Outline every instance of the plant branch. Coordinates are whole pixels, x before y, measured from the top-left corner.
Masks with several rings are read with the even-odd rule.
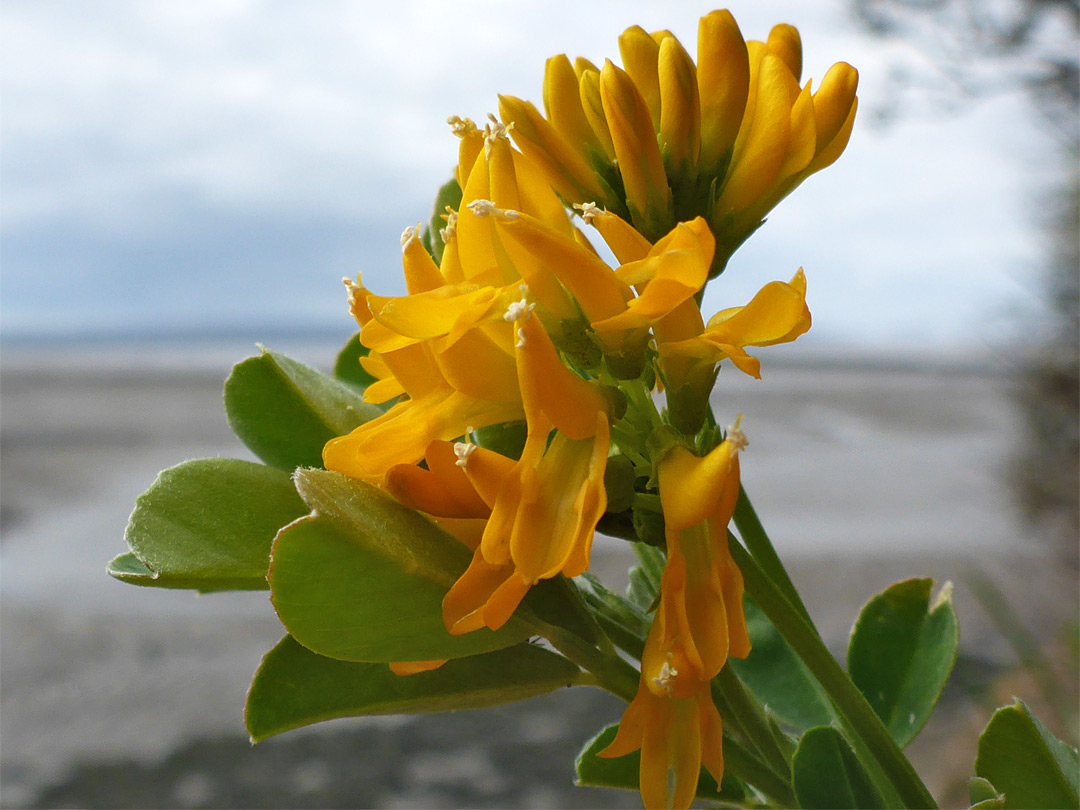
[[[842,719],[861,743],[865,744],[905,807],[912,808],[933,808],[937,806],[928,790],[872,708],[825,646],[819,635],[800,610],[792,604],[777,584],[769,577],[751,554],[729,533],[729,544],[733,559],[742,571],[747,590],[779,632],[801,658],[829,696]]]

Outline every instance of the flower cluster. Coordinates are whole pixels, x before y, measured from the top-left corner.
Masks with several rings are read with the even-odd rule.
[[[649,33],[635,25],[618,38],[623,68],[606,60],[602,68],[581,57],[554,56],[547,61],[544,79],[544,116],[529,102],[507,96],[499,98],[502,118],[514,124],[513,137],[523,152],[533,158],[562,197],[573,204],[592,200],[625,217],[652,240],[670,229],[672,223],[703,215],[719,241],[712,276],[721,272],[732,251],[760,224],[769,211],[807,177],[833,163],[846,148],[856,113],[857,70],[842,61],[832,66],[815,92],[809,81],[801,87],[802,49],[798,31],[790,25],[775,25],[765,42],[745,41],[731,13],[723,9],[704,16],[699,22],[696,65],[678,39],[667,31]]]
[[[722,434],[711,420],[709,398],[722,360],[756,377],[760,366],[746,348],[792,341],[811,326],[802,269],[788,282],[770,282],[746,305],[723,310],[706,321],[699,310],[702,290],[730,253],[776,202],[809,174],[834,161],[846,144],[855,110],[855,71],[842,63],[830,70],[817,93],[799,85],[801,50],[795,29],[778,25],[765,43],[745,42],[728,12],[714,12],[701,20],[696,67],[674,36],[631,28],[619,40],[625,68],[554,56],[547,64],[543,118],[529,102],[503,97],[498,118],[481,127],[456,115],[448,121],[460,141],[456,179],[463,195],[458,209],[447,208],[438,262],[422,243],[419,225],[401,235],[407,295],[386,298],[347,278],[350,306],[368,354],[360,363],[377,380],[365,391],[367,401],[388,406],[381,416],[326,444],[324,466],[383,488],[404,504],[426,513],[471,550],[473,559],[443,601],[443,622],[452,635],[502,627],[538,581],[587,571],[594,532],[605,514],[656,509],[665,525],[666,567],[642,662],[640,689],[604,757],[641,750],[641,791],[647,806],[689,806],[702,762],[719,781],[722,771],[721,724],[709,686],[729,656],[749,653],[740,572],[729,555],[727,530],[739,493],[739,452],[747,442],[737,424]],[[634,470],[628,499],[611,497],[604,473],[618,455]],[[486,442],[487,428],[524,425],[524,442],[511,449]],[[586,233],[597,232],[617,260],[614,268],[601,258]],[[440,661],[410,661],[392,665],[402,675],[439,666]],[[657,411],[654,394],[663,390],[667,408]]]

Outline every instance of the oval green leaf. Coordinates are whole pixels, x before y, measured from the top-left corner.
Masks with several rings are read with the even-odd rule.
[[[1072,808],[1080,806],[1080,759],[1077,751],[1051,734],[1021,700],[997,710],[980,737],[975,764],[975,774],[991,783],[1004,797],[1004,807],[1010,810],[1024,808]]]
[[[247,697],[245,722],[253,743],[286,731],[325,720],[354,716],[436,712],[485,707],[530,698],[577,683],[582,672],[566,658],[531,644],[521,644],[489,653],[451,660],[438,669],[404,677],[395,676],[386,664],[341,661],[318,655],[287,636],[266,655],[256,673]]]
[[[792,761],[792,781],[799,807],[804,808],[868,810],[886,807],[883,800],[847,742],[838,730],[830,726],[817,726],[806,731],[800,740]]]
[[[362,396],[355,388],[283,355],[264,349],[261,354],[244,360],[235,366],[225,384],[224,401],[230,427],[253,453],[268,464],[290,472],[298,467],[322,467],[322,449],[328,440],[348,433],[356,427],[382,414],[377,407],[363,402]]]
[[[911,579],[894,584],[868,602],[861,611],[853,629],[847,655],[848,669],[853,681],[885,724],[894,740],[902,747],[910,742],[925,725],[945,686],[957,658],[959,631],[951,597],[952,583],[945,583],[932,605],[930,601],[932,583],[931,579]]]
[[[335,473],[317,470],[300,470],[295,477],[299,491],[315,513],[284,528],[274,543],[269,579],[274,607],[291,635],[314,652],[339,660],[378,662],[429,660],[463,657],[506,647],[528,638],[532,629],[516,615],[497,632],[484,629],[456,637],[447,633],[442,621],[441,603],[448,588],[465,569],[472,555],[460,543],[417,511],[404,506],[376,488]]]
[[[806,666],[752,599],[745,595],[744,607],[751,644],[751,652],[745,660],[733,659],[728,662],[739,678],[777,718],[799,730],[831,723],[835,716],[829,698]]]
[[[266,579],[272,541],[280,528],[309,511],[297,493],[289,476],[280,470],[244,460],[211,458],[188,461],[162,472],[148,490],[138,497],[124,536],[132,554],[122,554],[110,563],[109,573],[125,582],[156,587],[193,589],[204,591],[267,589]]]
[[[618,730],[618,724],[612,724],[604,728],[582,748],[575,761],[575,783],[580,786],[613,788],[639,791],[640,751],[615,758],[602,758],[597,755],[612,742]],[[702,767],[698,782],[697,797],[708,800],[727,800],[739,803],[746,798],[746,791],[740,780],[732,774],[724,774],[719,790],[711,775]]]

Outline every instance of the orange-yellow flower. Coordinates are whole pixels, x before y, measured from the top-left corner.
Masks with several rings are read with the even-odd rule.
[[[657,472],[665,521],[668,559],[661,583],[660,600],[642,657],[641,680],[637,695],[624,714],[615,739],[599,756],[616,758],[641,748],[640,787],[645,807],[688,807],[696,794],[699,770],[703,764],[719,784],[723,771],[721,719],[711,698],[710,683],[730,656],[745,658],[751,649],[742,606],[743,579],[728,550],[727,530],[739,492],[738,453],[747,442],[736,425],[718,447],[700,459],[681,445],[669,449],[658,463]]]
[[[513,124],[512,138],[534,159],[554,188],[570,203],[596,202],[627,221],[653,242],[678,222],[704,215],[720,244],[711,275],[719,274],[732,251],[756,229],[770,209],[807,177],[834,162],[848,144],[857,105],[857,71],[845,62],[832,65],[815,93],[810,82],[801,86],[802,45],[796,28],[776,25],[765,42],[745,41],[732,15],[726,10],[709,13],[699,21],[696,65],[680,42],[668,31],[649,33],[634,25],[618,39],[623,68],[606,61],[601,69],[581,58],[572,65],[565,55],[549,58],[545,69],[544,100],[546,119],[529,103],[510,96],[499,97],[502,120]]]

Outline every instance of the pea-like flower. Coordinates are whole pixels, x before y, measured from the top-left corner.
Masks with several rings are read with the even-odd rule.
[[[766,41],[745,41],[732,15],[726,10],[712,12],[699,21],[696,64],[679,40],[667,31],[649,33],[635,25],[618,38],[623,68],[607,60],[600,69],[586,59],[558,55],[549,59],[544,73],[543,116],[532,103],[510,96],[500,96],[500,112],[518,146],[538,164],[560,196],[572,203],[595,202],[628,221],[652,242],[678,222],[704,215],[719,244],[711,275],[721,272],[733,250],[757,228],[770,210],[805,179],[835,161],[848,144],[857,106],[857,70],[842,61],[831,67],[815,92],[810,82],[801,86],[802,52],[798,30],[788,25],[774,26]]]
[[[745,658],[751,649],[742,604],[743,584],[741,574],[728,552],[727,530],[739,493],[740,480],[738,454],[747,443],[741,430],[735,425],[721,444],[702,458],[677,444],[663,455],[657,469],[666,528],[667,564],[662,577],[660,599],[643,654],[639,692],[622,717],[616,738],[599,756],[616,758],[641,748],[640,789],[646,808],[688,807],[695,796],[700,768],[703,764],[719,784],[723,773],[722,722],[713,702],[709,685],[730,656]]]

